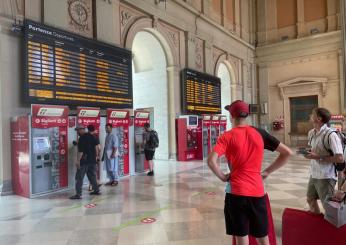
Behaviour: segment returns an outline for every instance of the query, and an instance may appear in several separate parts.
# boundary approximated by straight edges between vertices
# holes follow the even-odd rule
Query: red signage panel
[[[29,137],[29,116],[19,116],[12,119],[11,124],[11,136],[12,158],[12,180],[13,190],[15,194],[26,197],[30,197],[30,159],[29,146],[30,142]]]
[[[32,122],[32,127],[35,128],[40,128],[61,127],[67,127],[68,125],[68,118],[69,108],[66,106],[43,105],[39,105],[35,104],[31,106]]]
[[[80,124],[84,125],[86,128],[88,125],[92,125],[96,128],[95,129],[97,135],[99,134],[100,120],[100,108],[88,107],[77,107],[77,123]]]
[[[107,109],[107,123],[109,123],[113,125],[113,127],[125,126],[129,126],[130,124],[130,120],[129,111],[125,110],[119,110],[111,109]]]
[[[210,126],[212,124],[211,115],[203,115],[202,118],[202,122],[204,126]]]
[[[137,127],[143,127],[145,123],[150,123],[150,112],[146,111],[135,111],[134,125]]]

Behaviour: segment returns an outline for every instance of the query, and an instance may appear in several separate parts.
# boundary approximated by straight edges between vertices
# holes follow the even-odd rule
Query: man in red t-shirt
[[[288,147],[266,132],[265,130],[253,127],[247,124],[246,118],[249,114],[249,105],[243,101],[239,100],[224,108],[230,112],[233,128],[220,136],[213,150],[208,157],[208,165],[210,168],[219,179],[225,182],[229,181],[231,186],[231,193],[226,193],[225,206],[226,234],[235,236],[237,245],[247,245],[249,242],[248,235],[254,236],[261,245],[269,245],[268,234],[268,222],[265,196],[262,178],[266,178],[268,175],[282,166],[286,163],[292,152]],[[279,155],[273,163],[262,172],[261,171],[264,149],[279,152]],[[224,154],[230,164],[231,174],[224,174],[217,163],[217,159]]]

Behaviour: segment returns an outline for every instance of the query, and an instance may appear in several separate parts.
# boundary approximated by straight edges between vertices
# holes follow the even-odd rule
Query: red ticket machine
[[[202,133],[202,122],[197,116],[191,115],[184,115],[176,119],[176,132],[177,140],[176,138],[177,143],[178,161],[201,160],[203,160]]]
[[[134,113],[134,125],[135,145],[135,172],[143,172],[148,170],[149,168],[149,163],[145,159],[143,143],[144,123],[150,123],[150,112],[143,110],[136,110]]]
[[[86,127],[89,125],[93,125],[95,129],[96,137],[100,138],[99,137],[100,131],[100,108],[88,107],[77,107],[77,123],[80,124],[84,125]],[[96,171],[97,171],[97,178],[99,181],[100,177],[100,170],[99,165],[97,165],[98,167]],[[86,177],[85,175],[84,182],[84,183],[88,183],[87,175]]]
[[[63,106],[41,105],[32,105],[31,111],[31,115],[20,116],[12,118],[11,123],[12,164],[12,181],[14,193],[25,197],[32,197],[62,189],[68,187],[68,151],[67,147],[68,123],[68,115],[69,111],[68,107]]]
[[[220,116],[219,124],[219,128],[220,128],[219,132],[219,136],[223,134],[227,129],[227,116],[223,115]]]
[[[119,144],[118,146],[119,154],[118,158],[119,160],[119,176],[129,175],[129,157],[130,153],[129,144],[129,136],[130,116],[130,112],[126,110],[107,109],[107,124],[112,124],[113,128],[113,134],[117,135]]]
[[[209,151],[210,153],[214,147],[215,146],[220,133],[220,116],[218,115],[212,115],[211,119],[210,134],[210,142],[211,140]]]
[[[344,131],[344,126],[343,128],[344,120],[344,116],[342,115],[332,115],[329,123],[331,128],[334,130],[342,132]]]
[[[210,133],[211,121],[211,115],[202,115],[202,132],[203,150],[203,158],[207,158],[211,147]]]

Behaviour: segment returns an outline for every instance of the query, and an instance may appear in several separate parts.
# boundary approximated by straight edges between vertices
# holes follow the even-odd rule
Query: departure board
[[[185,114],[221,114],[221,83],[219,78],[214,76],[189,69],[185,68],[187,69],[182,70],[182,79],[181,83],[182,95],[182,112]]]
[[[119,108],[133,108],[132,79],[132,56],[131,51],[100,42],[31,21],[26,21],[25,24],[24,48],[25,52],[25,82],[24,86],[25,92],[25,100],[29,103],[41,103],[67,105],[76,105]]]

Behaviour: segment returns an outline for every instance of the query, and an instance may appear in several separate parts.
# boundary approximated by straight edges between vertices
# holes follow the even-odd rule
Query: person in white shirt
[[[112,124],[107,123],[105,128],[107,134],[105,140],[104,150],[103,152],[102,159],[105,163],[106,168],[108,177],[109,177],[110,181],[105,184],[108,185],[114,186],[118,185],[118,181],[119,177],[118,172],[118,149],[119,141],[117,135],[113,134],[112,131]]]
[[[327,109],[323,108],[317,108],[312,111],[310,119],[314,128],[310,130],[308,135],[310,150],[305,156],[306,158],[311,160],[310,171],[310,176],[307,193],[307,201],[309,205],[309,211],[319,215],[320,211],[317,201],[319,198],[324,206],[327,197],[333,195],[334,190],[337,178],[335,168],[333,163],[343,163],[343,151],[341,141],[338,135],[329,128],[328,125],[331,115]]]

